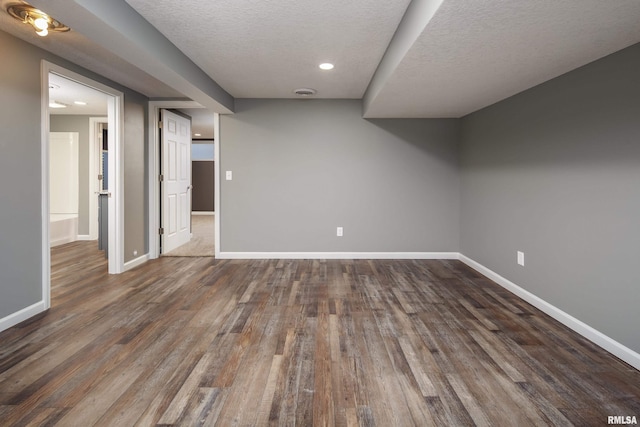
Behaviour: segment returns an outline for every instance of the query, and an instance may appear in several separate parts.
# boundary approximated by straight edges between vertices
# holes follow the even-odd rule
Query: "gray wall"
[[[234,116],[220,116],[221,171],[233,170],[233,181],[221,181],[221,250],[230,252],[277,251],[321,252],[328,251],[386,252],[399,251],[434,252],[459,250],[459,171],[457,154],[458,120],[366,120],[362,118],[361,102],[356,100],[254,100],[238,99]],[[344,238],[336,237],[336,226],[344,226]]]
[[[0,319],[42,300],[41,289],[41,165],[40,146],[41,142],[40,81],[40,57],[37,49],[0,31],[0,49],[5,59],[0,69],[0,103],[11,108],[4,108],[0,118],[0,193],[2,199],[0,206]]]
[[[147,125],[147,117],[148,99],[141,95],[134,92],[125,93],[124,109],[125,113],[124,122],[124,252],[125,262],[135,259],[148,252],[148,182],[146,178],[148,174],[146,157]],[[137,251],[137,255],[134,255],[133,251]]]
[[[637,352],[640,348],[640,275],[637,268],[637,259],[640,252],[640,70],[640,45],[636,45],[463,118],[461,150],[462,172],[461,249],[462,253]],[[525,268],[516,264],[516,250],[525,252]]]
[[[40,72],[41,60],[45,59],[108,85],[125,93],[125,183],[125,201],[129,204],[125,209],[125,248],[144,247],[146,233],[145,172],[144,155],[147,99],[140,95],[5,33],[0,30],[0,50],[6,58],[12,58],[0,67],[0,102],[11,107],[4,109],[0,119],[0,193],[2,200],[0,207],[0,319],[42,300],[41,283],[42,272],[41,253],[42,246],[41,189],[41,95]],[[127,260],[133,258],[130,252],[125,254]]]
[[[50,115],[50,132],[79,132],[79,190],[78,235],[89,235],[89,198],[88,194],[89,188],[89,169],[90,161],[89,118],[95,116],[83,115]]]

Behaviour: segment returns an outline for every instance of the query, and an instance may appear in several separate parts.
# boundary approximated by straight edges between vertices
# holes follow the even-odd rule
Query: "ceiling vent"
[[[310,88],[301,88],[294,90],[294,92],[297,96],[304,97],[310,97],[316,94],[318,92],[314,89]]]

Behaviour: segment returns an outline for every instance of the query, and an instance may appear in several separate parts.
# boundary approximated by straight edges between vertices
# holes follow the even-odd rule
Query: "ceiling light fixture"
[[[87,105],[87,103],[83,101],[74,101],[74,104],[83,106]]]
[[[41,11],[25,3],[12,3],[7,8],[7,12],[14,18],[32,26],[36,33],[38,35],[43,37],[49,34],[50,31],[62,32],[66,32],[70,30],[70,28]]]
[[[199,133],[195,133],[194,136],[199,137],[202,135]]]
[[[321,63],[319,66],[320,69],[325,70],[331,70],[334,68],[334,64],[330,63]]]
[[[49,106],[50,108],[59,109],[63,108],[67,108],[67,104],[57,101],[50,101]]]

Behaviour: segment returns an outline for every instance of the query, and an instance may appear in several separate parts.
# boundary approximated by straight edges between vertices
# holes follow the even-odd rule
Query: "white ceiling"
[[[30,1],[71,27],[73,31],[41,39],[2,13],[0,28],[152,98],[189,97],[216,111],[227,112],[233,109],[231,96],[238,98],[294,98],[292,91],[299,87],[317,88],[319,98],[363,98],[364,117],[460,117],[640,41],[640,1],[636,0],[388,0],[322,0],[218,0],[214,2],[203,0],[78,0]],[[335,62],[336,68],[326,73],[316,67],[323,61]]]
[[[107,109],[108,95],[95,89],[86,86],[52,73],[49,73],[49,96],[50,102],[54,101],[66,105],[66,108],[50,108],[49,113],[53,115],[84,115],[107,116]],[[87,105],[78,105],[74,103],[77,101],[83,102]]]

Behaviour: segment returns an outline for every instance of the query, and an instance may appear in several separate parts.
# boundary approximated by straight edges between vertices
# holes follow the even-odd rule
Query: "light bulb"
[[[42,17],[35,19],[34,22],[33,21],[35,27],[40,30],[48,30],[49,24],[48,20]]]
[[[36,31],[36,34],[42,37],[46,36],[48,35],[48,31],[46,28],[40,31]]]

